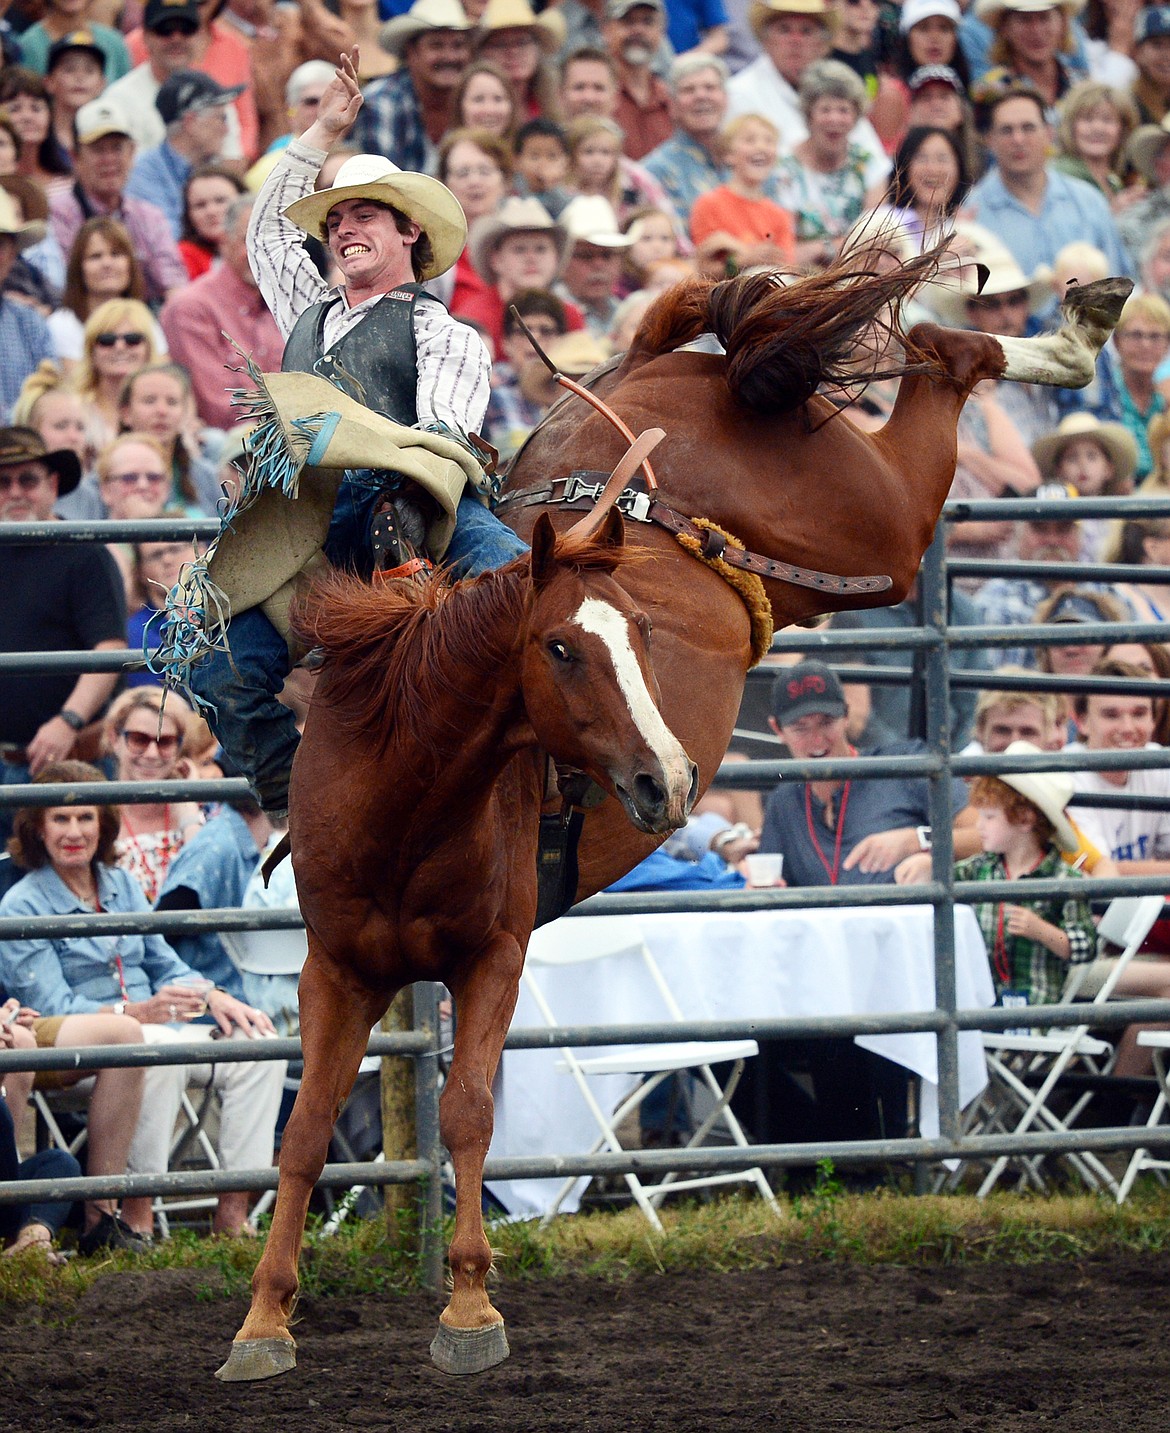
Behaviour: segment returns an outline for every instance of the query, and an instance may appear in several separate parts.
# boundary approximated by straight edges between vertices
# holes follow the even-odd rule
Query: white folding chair
[[[1158,1083],[1158,1093],[1146,1122],[1146,1128],[1151,1129],[1162,1124],[1168,1105],[1167,1091],[1170,1086],[1170,1073],[1167,1068],[1167,1058],[1170,1053],[1170,1030],[1143,1030],[1137,1034],[1137,1044],[1151,1049],[1154,1070]],[[1133,1152],[1117,1191],[1117,1203],[1122,1203],[1127,1198],[1138,1175],[1145,1170],[1155,1171],[1164,1185],[1163,1173],[1170,1170],[1170,1155],[1153,1155],[1148,1148],[1142,1147]]]
[[[749,1143],[729,1104],[747,1059],[758,1055],[758,1043],[751,1039],[722,1041],[684,1041],[618,1049],[607,1055],[581,1057],[566,1047],[556,1068],[569,1072],[601,1133],[590,1151],[624,1152],[618,1130],[624,1120],[640,1108],[647,1096],[672,1075],[691,1071],[710,1095],[711,1105],[690,1136],[685,1148],[700,1147],[717,1124],[722,1124],[734,1144],[746,1148]],[[662,1023],[685,1018],[646,942],[628,933],[607,940],[590,920],[559,921],[556,951],[546,951],[543,965],[566,965],[624,955],[640,959],[662,1005]],[[663,1232],[657,1209],[667,1193],[735,1183],[751,1183],[778,1215],[776,1199],[760,1167],[747,1170],[704,1174],[683,1178],[670,1171],[656,1184],[646,1184],[632,1171],[623,1176],[637,1205],[654,1229]],[[589,1078],[606,1075],[642,1077],[632,1092],[608,1115],[596,1098]],[[560,1024],[537,978],[531,951],[523,976],[526,989],[549,1027]],[[563,1183],[541,1223],[548,1224],[579,1179],[576,1175]],[[721,1087],[711,1066],[730,1062],[733,1071]]]
[[[975,1117],[983,1132],[1023,1133],[1038,1125],[1053,1131],[1068,1131],[1092,1095],[1081,1096],[1066,1115],[1057,1114],[1048,1103],[1061,1078],[1076,1061],[1092,1076],[1107,1073],[1114,1046],[1090,1035],[1090,1022],[1054,1030],[1048,1034],[1015,1035],[1000,1031],[983,1035],[990,1085]],[[1089,1005],[1105,1003],[1163,910],[1164,897],[1157,896],[1119,897],[1111,901],[1098,927],[1099,938],[1121,948],[1114,967]],[[1118,1183],[1107,1167],[1092,1152],[1080,1151],[1066,1156],[1091,1189],[1104,1187],[1117,1196]],[[983,1199],[999,1180],[1012,1157],[1000,1156],[992,1165],[976,1194]],[[1088,962],[1071,969],[1060,1003],[1072,1003],[1082,982]],[[1041,1159],[1023,1159],[1027,1179],[1041,1189],[1047,1188],[1040,1171]]]

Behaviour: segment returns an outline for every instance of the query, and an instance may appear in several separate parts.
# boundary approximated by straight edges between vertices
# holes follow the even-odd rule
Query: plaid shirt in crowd
[[[1020,898],[1010,901],[1034,912],[1044,920],[1063,930],[1070,942],[1069,961],[1062,960],[1036,940],[1008,932],[1001,903],[980,903],[973,906],[989,955],[998,996],[1005,990],[1026,992],[1029,1005],[1053,1003],[1059,999],[1072,964],[1090,960],[1095,956],[1097,935],[1086,900],[1073,897],[1053,897],[1028,900],[1022,890]],[[955,878],[959,881],[1004,880],[1008,878],[1003,858],[999,854],[984,852],[955,864]],[[1052,846],[1036,868],[1017,879],[1021,882],[1062,877],[1082,880],[1083,872],[1065,865],[1056,849]]]
[[[404,67],[392,75],[373,81],[363,91],[365,101],[357,116],[349,143],[361,153],[383,155],[405,171],[433,172],[434,150],[427,137],[418,100],[408,70]]]

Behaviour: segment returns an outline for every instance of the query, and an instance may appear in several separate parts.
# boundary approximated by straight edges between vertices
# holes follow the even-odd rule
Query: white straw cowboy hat
[[[1039,438],[1032,446],[1031,450],[1045,480],[1054,480],[1056,467],[1062,452],[1074,439],[1091,438],[1107,453],[1113,465],[1116,477],[1124,483],[1135,476],[1139,453],[1136,440],[1124,425],[1114,422],[1103,422],[1088,412],[1075,412],[1066,416],[1055,431]]]
[[[767,24],[780,15],[801,15],[820,20],[831,35],[835,32],[839,23],[837,11],[827,0],[752,0],[748,13],[749,25],[758,40],[762,40],[762,33]]]
[[[47,224],[42,221],[23,222],[16,203],[11,195],[0,187],[0,236],[9,236],[15,240],[17,252],[21,252],[45,237],[47,232]]]
[[[1165,119],[1160,123],[1139,126],[1130,137],[1125,150],[1125,162],[1139,172],[1148,185],[1158,188],[1158,181],[1154,173],[1155,162],[1166,144],[1170,142],[1170,129]]]
[[[1056,841],[1063,850],[1074,851],[1080,846],[1080,839],[1064,811],[1074,792],[1072,776],[1064,772],[997,773],[998,778],[1040,809],[1054,827]],[[1037,756],[1044,755],[1040,748],[1027,741],[1017,740],[1009,744],[1002,754],[1008,756]]]
[[[490,259],[495,250],[508,235],[520,233],[548,233],[556,245],[559,267],[564,261],[570,241],[566,230],[553,219],[540,201],[531,197],[524,198],[514,196],[507,198],[495,213],[481,217],[472,224],[468,245],[471,262],[479,274],[490,283],[495,282],[490,270]]]
[[[489,0],[479,22],[474,41],[477,48],[483,45],[493,32],[516,29],[530,30],[542,48],[550,55],[557,53],[564,44],[567,31],[566,23],[559,8],[550,8],[537,15],[528,0]]]
[[[335,205],[346,200],[366,198],[395,207],[419,225],[432,244],[434,258],[419,277],[425,280],[442,274],[456,263],[467,240],[467,222],[462,208],[454,194],[438,180],[423,174],[403,171],[382,156],[361,154],[351,157],[341,165],[330,188],[302,197],[283,211],[284,217],[316,239],[326,239],[326,216]]]
[[[586,328],[560,336],[548,345],[546,350],[549,360],[554,363],[558,372],[572,378],[583,378],[608,359],[611,351],[608,343],[592,336]],[[523,364],[519,376],[519,385],[522,393],[531,402],[549,407],[563,391],[540,358],[535,356]]]
[[[387,52],[401,59],[406,43],[422,34],[437,31],[467,31],[473,28],[464,11],[460,0],[416,0],[408,11],[389,20],[382,28],[379,34],[380,45]]]
[[[962,287],[958,286],[953,276],[945,282],[936,282],[923,288],[921,296],[944,324],[953,327],[965,327],[969,325],[968,300],[982,296],[992,297],[1023,290],[1027,292],[1029,313],[1039,313],[1053,301],[1049,272],[1043,266],[1031,277],[1026,276],[1014,258],[997,247],[976,251],[973,257],[987,268],[988,275],[980,295],[974,290],[972,266],[964,266]]]
[[[1079,14],[1088,0],[977,0],[973,10],[977,17],[993,28],[1006,13],[1037,13],[1052,9],[1062,9],[1069,18]]]
[[[603,248],[623,249],[631,247],[635,241],[629,235],[621,233],[614,207],[601,195],[578,195],[567,204],[560,214],[559,222],[567,234],[570,244],[582,242]]]

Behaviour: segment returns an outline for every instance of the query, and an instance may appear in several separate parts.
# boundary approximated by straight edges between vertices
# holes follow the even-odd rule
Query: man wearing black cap
[[[142,41],[148,58],[108,88],[105,94],[123,107],[132,118],[132,136],[138,153],[160,144],[165,137],[165,124],[155,105],[162,84],[176,72],[204,67],[210,62],[206,50],[214,38],[204,21],[203,10],[196,0],[147,0],[143,16]],[[253,157],[257,125],[254,100],[248,93],[242,94],[229,112],[229,135],[224,148],[225,158]]]
[[[125,192],[155,204],[166,214],[176,241],[182,236],[185,185],[194,167],[220,157],[228,135],[227,108],[243,90],[242,86],[226,88],[199,70],[179,70],[163,82],[154,105],[166,126],[166,138],[157,146],[137,155]]]
[[[0,651],[21,652],[125,649],[126,621],[121,579],[111,556],[102,545],[54,543],[49,529],[43,546],[7,546],[0,567]],[[0,783],[25,783],[48,763],[71,757],[78,733],[102,711],[117,682],[117,674],[13,674],[0,674]],[[56,499],[73,490],[80,480],[80,462],[71,450],[47,451],[42,438],[30,428],[0,428],[0,523],[52,522]],[[0,810],[0,834],[7,836],[9,828],[5,813]]]
[[[925,778],[892,778],[875,780],[839,779],[808,782],[783,780],[767,801],[759,851],[784,853],[784,878],[790,886],[848,885],[893,883],[899,862],[930,846],[928,787]],[[846,703],[839,679],[823,662],[805,661],[783,671],[774,681],[772,728],[787,743],[794,759],[806,761],[847,758],[858,754],[846,735]],[[915,755],[927,752],[924,742],[898,741],[867,750],[866,755]],[[952,798],[956,811],[966,805],[966,789],[962,780],[952,782]]]

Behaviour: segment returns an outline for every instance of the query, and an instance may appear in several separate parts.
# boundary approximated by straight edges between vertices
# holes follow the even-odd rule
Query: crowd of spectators
[[[915,298],[913,316],[1011,338],[1051,325],[1068,284],[1123,273],[1138,283],[1089,388],[1075,392],[983,383],[961,414],[954,497],[1068,499],[1170,489],[1170,8],[1067,0],[601,0],[413,0],[16,0],[0,25],[0,522],[215,516],[233,491],[246,440],[229,400],[243,354],[275,370],[284,344],[250,269],[247,236],[254,196],[286,147],[312,125],[339,54],[357,44],[364,105],[320,172],[324,188],[348,156],[369,151],[444,180],[469,219],[467,249],[428,289],[483,335],[495,359],[485,437],[509,458],[557,395],[516,316],[568,374],[583,374],[627,346],[655,295],[690,273],[722,278],[759,263],[810,272],[833,262],[859,231],[878,232],[891,255],[910,255],[941,239],[988,270],[982,292],[951,274]],[[1051,517],[950,525],[950,557],[973,562],[952,586],[951,624],[1012,626],[1016,640],[956,654],[956,664],[988,674],[985,690],[953,689],[951,746],[1134,747],[1170,740],[1170,704],[1077,693],[1074,679],[1092,672],[1167,677],[1167,648],[1127,641],[1126,625],[1170,616],[1170,594],[1158,580],[1090,581],[1014,575],[1011,560],[1170,566],[1170,520],[1076,519],[1065,505]],[[249,801],[220,806],[155,800],[93,810],[115,824],[95,846],[94,881],[48,878],[77,854],[47,841],[55,808],[26,818],[4,878],[6,910],[107,907],[195,910],[242,903],[262,853],[280,834]],[[191,1014],[252,1033],[296,1027],[288,975],[262,1010],[265,980],[247,982],[215,935],[121,948],[112,990],[89,989],[78,951],[0,949],[0,986],[23,1003],[5,1043],[166,1038]],[[45,778],[67,762],[94,761],[113,780],[158,782],[225,769],[202,721],[174,696],[161,714],[152,676],[0,673],[0,775],[6,785]],[[794,783],[752,808],[717,797],[676,853],[716,857],[717,882],[753,847],[784,851],[790,884],[924,879],[929,864],[924,783]],[[0,651],[138,649],[191,546],[180,542],[45,545],[5,548],[0,570]],[[858,750],[913,751],[922,682],[916,666],[909,682],[848,683],[839,698],[828,669],[782,676],[770,715],[774,735],[809,760]],[[1076,808],[1081,866],[1092,872],[1170,872],[1170,833],[1163,813]],[[982,832],[1011,830],[1007,855],[1047,853],[1048,835],[1000,788],[982,789],[980,822],[957,785],[956,853],[976,860]],[[1030,623],[1117,622],[1117,645],[1034,646]],[[90,1245],[148,1234],[149,1208],[88,1207]],[[896,379],[832,395],[861,427],[880,427],[897,398]],[[109,1133],[99,1076],[90,1168],[126,1167],[127,1153]],[[1077,789],[1164,793],[1161,771],[1078,777]],[[841,630],[916,624],[915,591],[900,607],[834,618]],[[1067,694],[999,690],[996,671],[1067,674]],[[56,1210],[37,1209],[23,1242],[39,1246],[55,1231]],[[268,1114],[236,1142],[252,1159],[272,1136]],[[1044,993],[1067,943],[1047,933]],[[248,1207],[227,1201],[219,1227],[241,1228]],[[26,1087],[10,1078],[7,1093],[17,1128]],[[859,654],[853,660],[897,667],[905,654]],[[323,278],[331,279],[325,250],[307,243]],[[214,981],[211,1009],[188,982]],[[127,982],[132,957],[143,963],[141,991]]]

